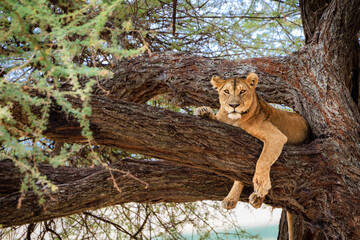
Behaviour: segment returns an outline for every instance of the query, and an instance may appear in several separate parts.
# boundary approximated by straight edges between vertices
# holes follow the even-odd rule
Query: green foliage
[[[303,41],[303,36],[297,2],[293,0],[285,1],[255,0],[251,1],[245,0],[230,1],[226,0],[218,0],[214,1],[194,1],[178,2],[177,7],[177,14],[175,22],[172,17],[173,6],[171,1],[170,3],[162,2],[161,9],[156,8],[149,10],[151,16],[139,14],[133,17],[135,25],[134,30],[142,30],[146,29],[147,33],[144,37],[154,51],[164,50],[187,51],[213,57],[242,58],[275,55],[283,55],[299,49],[302,45]],[[138,9],[146,8],[146,1],[136,1],[131,6]],[[176,28],[175,34],[172,34],[171,28],[175,24]],[[156,24],[149,24],[149,22],[154,22],[156,18]]]
[[[27,0],[18,1],[6,0],[0,3],[0,45],[1,49],[0,110],[0,138],[3,148],[2,158],[12,159],[22,172],[26,173],[21,190],[23,195],[30,189],[40,195],[39,202],[43,202],[41,189],[45,187],[53,191],[58,189],[37,171],[36,164],[37,162],[49,163],[56,167],[62,165],[69,164],[67,159],[78,151],[79,147],[74,146],[62,151],[56,155],[52,155],[50,151],[53,144],[41,134],[46,128],[50,109],[55,101],[66,112],[77,118],[82,129],[82,134],[87,138],[89,143],[92,139],[88,117],[91,116],[90,97],[93,87],[98,78],[110,78],[112,74],[108,58],[119,59],[125,56],[135,56],[142,52],[142,48],[127,50],[119,46],[117,41],[113,42],[104,40],[101,35],[110,18],[125,22],[124,29],[119,28],[119,32],[129,31],[131,24],[122,10],[123,1],[77,1],[71,2],[61,1],[55,4],[44,0],[37,1]],[[11,112],[12,108],[20,109],[28,124],[19,125]],[[73,107],[68,100],[69,97],[79,97],[83,102],[81,108]],[[61,90],[64,83],[71,85],[71,89]],[[81,78],[89,79],[84,85],[79,82]],[[118,33],[113,33],[112,39],[119,37]]]

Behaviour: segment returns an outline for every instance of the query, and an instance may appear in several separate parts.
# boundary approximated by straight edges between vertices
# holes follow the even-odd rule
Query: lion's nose
[[[229,106],[235,109],[237,107],[241,105],[239,104],[229,104]]]

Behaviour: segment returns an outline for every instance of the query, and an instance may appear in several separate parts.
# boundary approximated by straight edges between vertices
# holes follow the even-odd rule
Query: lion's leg
[[[231,209],[235,208],[237,203],[239,199],[244,186],[242,182],[238,181],[234,181],[233,187],[231,189],[227,196],[222,202],[222,207],[226,209]]]
[[[205,106],[201,106],[201,107],[196,108],[194,112],[195,117],[196,116],[200,116],[208,118],[213,119],[215,120],[216,118],[214,114],[212,109],[209,107]]]
[[[249,129],[246,129],[246,131],[255,137],[263,141],[264,145],[260,156],[257,162],[256,167],[255,173],[253,179],[254,189],[254,193],[250,197],[250,203],[255,207],[261,207],[262,200],[259,206],[259,201],[264,198],[268,191],[271,187],[270,176],[270,169],[273,163],[277,160],[281,153],[284,145],[287,141],[287,138],[284,134],[268,121],[265,121],[260,124]]]
[[[266,195],[271,187],[270,178],[270,169],[272,165],[277,159],[280,155],[282,151],[284,145],[286,141],[282,140],[280,135],[279,138],[273,137],[269,141],[265,141],[262,152],[257,162],[254,177],[253,176],[254,191],[257,196],[262,197]]]
[[[290,214],[287,210],[287,218],[288,230],[288,234],[289,240],[294,240],[293,222],[293,219],[292,214]]]

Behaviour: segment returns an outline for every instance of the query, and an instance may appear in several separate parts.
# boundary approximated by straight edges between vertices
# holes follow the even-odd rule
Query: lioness
[[[240,78],[235,78],[223,79],[214,75],[211,80],[213,87],[217,89],[221,106],[217,114],[215,116],[212,109],[204,106],[200,107],[195,110],[195,115],[203,116],[218,120],[241,128],[251,135],[261,140],[264,144],[261,154],[256,164],[255,174],[253,178],[254,192],[250,195],[249,200],[253,207],[258,208],[261,206],[266,195],[271,187],[270,176],[270,168],[277,159],[281,153],[285,143],[294,144],[299,144],[305,142],[309,137],[309,128],[305,119],[297,113],[291,113],[275,109],[258,96],[255,90],[258,82],[258,76],[254,73],[250,73],[246,79]],[[244,185],[239,181],[235,181],[233,186],[226,198],[222,201],[222,206],[227,209],[235,208]]]

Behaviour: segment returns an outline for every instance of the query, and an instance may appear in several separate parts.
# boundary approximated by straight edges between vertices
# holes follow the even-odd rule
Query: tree
[[[38,58],[42,71],[37,73],[39,65],[32,66],[33,73],[41,76],[40,80],[27,80],[48,83],[48,87],[2,82],[2,105],[11,102],[10,107],[2,107],[2,131],[10,135],[1,139],[6,149],[16,141],[25,135],[33,142],[48,144],[42,137],[58,143],[90,145],[85,158],[101,159],[110,164],[105,167],[84,168],[72,157],[77,150],[68,145],[62,147],[62,151],[44,159],[56,166],[64,162],[76,161],[75,167],[52,168],[30,154],[5,154],[11,161],[1,161],[2,168],[1,178],[7,181],[0,202],[1,225],[8,226],[50,219],[82,211],[131,201],[142,202],[184,202],[208,199],[221,200],[231,185],[231,179],[238,179],[245,183],[244,202],[251,193],[251,181],[256,161],[261,149],[260,142],[236,128],[222,123],[148,106],[143,103],[162,93],[175,104],[183,107],[205,105],[217,107],[216,93],[210,89],[209,77],[216,74],[225,77],[236,75],[244,76],[252,70],[260,76],[259,94],[267,101],[291,106],[308,120],[313,134],[312,142],[304,146],[287,146],[271,170],[272,188],[265,202],[273,206],[282,207],[296,216],[295,230],[297,239],[356,239],[360,237],[359,226],[360,207],[359,200],[360,118],[358,105],[359,91],[359,41],[357,36],[360,26],[360,3],[356,1],[333,1],[300,2],[301,17],[305,35],[305,46],[298,51],[285,56],[265,57],[233,61],[222,59],[213,59],[192,54],[171,52],[153,53],[153,50],[168,50],[165,43],[145,44],[143,50],[147,51],[143,56],[115,61],[110,64],[100,57],[104,68],[115,72],[111,77],[107,71],[74,74],[70,63],[61,62],[58,69],[47,69],[45,60],[34,54],[29,59]],[[38,185],[33,186],[33,192],[18,193],[22,176],[14,164],[27,173],[33,166],[30,161],[37,166],[35,174],[28,174],[28,183],[39,172],[48,177],[39,179],[44,189],[53,188],[54,192],[41,190]],[[136,161],[132,160],[114,161],[112,152],[91,146],[111,147],[165,160],[161,161]],[[92,54],[90,48],[83,48],[83,52],[90,51],[83,61],[75,54],[72,59],[85,71],[90,67],[98,67],[94,58],[115,50],[109,47]],[[117,20],[110,17],[109,21],[95,26],[97,40],[114,36],[104,30],[107,25]],[[2,49],[8,54],[14,44],[23,49],[24,39],[15,39]],[[83,15],[89,20],[96,19],[95,9]],[[51,45],[56,49],[71,49],[74,45],[53,46],[61,42]],[[61,58],[55,54],[50,66],[60,63]],[[59,4],[61,9],[71,12],[71,6]],[[6,92],[10,91],[23,94],[12,98]],[[114,5],[110,5],[104,13],[113,14]],[[17,72],[5,70],[3,74],[8,77]],[[39,191],[43,201],[41,205],[37,204]],[[286,239],[283,226],[279,238]],[[30,152],[42,151],[34,145]],[[79,36],[74,33],[75,39],[85,37],[87,33]],[[70,26],[73,22],[65,20],[64,26]],[[70,172],[76,177],[66,179]],[[29,99],[37,99],[32,103],[24,102]],[[163,6],[176,6],[160,2]],[[75,196],[77,200],[67,205]],[[125,21],[122,26],[130,28]],[[32,132],[35,128],[43,131]],[[75,42],[74,38],[66,44]],[[16,208],[20,202],[22,208]],[[132,44],[131,48],[140,47]],[[128,170],[132,175],[125,174]]]

